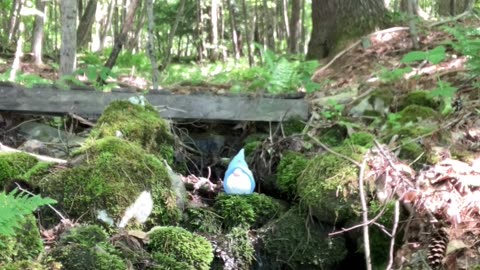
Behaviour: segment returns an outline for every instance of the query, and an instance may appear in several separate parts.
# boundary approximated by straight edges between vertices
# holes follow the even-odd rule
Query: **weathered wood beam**
[[[258,97],[232,96],[202,95],[177,95],[151,91],[150,93],[144,95],[149,102],[158,109],[161,116],[168,119],[230,120],[235,121],[271,121],[275,122],[284,120],[295,119],[308,120],[309,104],[303,99],[287,99]],[[50,88],[37,88],[27,89],[16,86],[0,85],[0,111],[53,114],[62,114],[73,113],[90,119],[98,117],[109,103],[115,100],[123,100],[139,94],[129,91],[122,91],[104,92],[85,90],[61,90]]]

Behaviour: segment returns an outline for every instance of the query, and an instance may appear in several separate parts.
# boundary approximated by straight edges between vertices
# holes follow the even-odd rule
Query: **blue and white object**
[[[226,171],[223,184],[225,192],[228,194],[252,194],[255,188],[255,182],[252,171],[248,168],[248,164],[246,163],[245,158],[244,149],[241,149],[237,155],[232,159]]]

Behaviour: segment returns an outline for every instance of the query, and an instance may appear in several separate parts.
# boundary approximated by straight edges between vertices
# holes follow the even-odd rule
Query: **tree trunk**
[[[20,64],[21,58],[23,55],[23,50],[22,52],[23,44],[23,33],[25,29],[23,22],[22,23],[20,19],[19,21],[19,32],[17,44],[14,61],[13,62],[9,77],[9,81],[14,82],[16,78],[16,74],[20,69]]]
[[[139,49],[141,41],[139,39],[140,34],[145,24],[146,18],[146,11],[145,9],[141,9],[141,2],[139,8],[140,9],[142,10],[138,15],[136,22],[136,26],[133,32],[133,33],[127,43],[128,44],[127,49],[130,53],[137,49],[137,51],[143,51],[143,49]]]
[[[241,0],[242,2],[242,8],[244,17],[244,21],[245,37],[247,41],[247,46],[248,58],[249,66],[252,67],[254,63],[253,62],[253,58],[251,44],[251,40],[249,37],[250,30],[248,18],[249,18],[248,15],[246,4],[246,0]]]
[[[288,7],[287,0],[283,0],[282,3],[282,14],[284,25],[285,33],[285,37],[288,43],[288,39],[290,35],[289,23],[288,14]]]
[[[157,61],[155,56],[154,35],[154,27],[153,4],[153,0],[147,0],[145,6],[146,11],[147,15],[148,27],[148,35],[147,50],[147,54],[149,57],[151,62],[152,70],[152,82],[153,90],[157,90],[158,88],[158,75]]]
[[[91,33],[91,29],[94,21],[97,8],[98,0],[89,0],[86,7],[82,17],[81,18],[78,26],[77,33],[77,47],[79,48],[84,47],[89,40],[89,33]]]
[[[299,44],[301,40],[301,35],[300,37],[301,31],[301,19],[300,21],[301,8],[302,0],[292,0],[292,4],[290,20],[289,27],[290,31],[290,35],[288,41],[288,49],[289,53],[296,54],[299,52]]]
[[[437,6],[436,4],[438,14],[441,16],[454,16],[462,13],[469,10],[469,1],[461,0],[437,0]]]
[[[8,34],[8,40],[6,40],[6,43],[9,44],[15,43],[14,38],[15,40],[15,34],[17,31],[19,26],[20,18],[20,12],[22,5],[22,0],[14,0],[12,4],[12,10],[11,8],[9,27],[7,32]]]
[[[167,45],[165,49],[163,62],[161,66],[162,70],[166,68],[170,62],[171,58],[171,48],[175,37],[176,31],[181,19],[183,18],[186,1],[187,0],[181,0],[180,5],[180,7],[176,17],[175,21],[170,30],[167,42]]]
[[[32,37],[33,35],[32,42],[32,52],[34,59],[36,65],[43,65],[42,54],[43,49],[44,29],[45,19],[47,18],[46,14],[45,1],[41,0],[36,0],[36,8],[42,15],[39,14],[35,15],[35,19],[33,32]]]
[[[197,31],[197,36],[198,44],[197,48],[198,52],[198,60],[202,62],[206,55],[204,36],[204,32],[205,24],[204,20],[203,9],[202,0],[198,0],[196,1],[197,5],[197,26],[198,24]]]
[[[263,0],[263,6],[262,4],[263,12],[263,18],[264,18],[263,22],[265,29],[264,34],[266,42],[265,43],[266,47],[271,50],[275,51],[275,25],[273,24],[275,15],[275,12],[272,12],[268,6],[268,4],[267,0]]]
[[[76,66],[76,36],[77,6],[77,2],[74,0],[60,0],[61,25],[61,37],[60,60],[60,77],[71,74]]]
[[[139,5],[140,0],[132,0],[128,9],[128,11],[122,26],[122,29],[114,43],[111,54],[105,64],[105,67],[112,69],[124,44],[126,42],[128,33],[132,27],[136,11]]]
[[[239,30],[238,29],[236,20],[237,16],[236,8],[232,2],[234,0],[226,0],[230,14],[229,14],[232,36],[232,40],[235,57],[236,60],[240,59],[240,57],[242,54],[241,35]]]
[[[219,39],[218,23],[219,13],[219,0],[211,0],[211,43],[212,49],[210,55],[210,59],[214,61],[218,59]]]
[[[336,1],[338,0],[312,0],[312,28],[311,37],[308,48],[307,59],[320,59],[325,57],[338,48],[336,48],[338,41],[342,40],[355,39],[371,31],[378,26],[382,27],[386,24],[385,15],[387,11],[382,0],[367,0],[363,1],[351,0]]]
[[[99,33],[99,38],[98,36],[99,42],[98,47],[97,49],[93,48],[94,51],[99,50],[103,50],[106,40],[108,32],[112,27],[112,20],[115,9],[114,4],[115,0],[110,0],[108,4],[107,11],[107,16],[101,16],[102,18],[99,22],[98,24],[100,28],[98,31]]]

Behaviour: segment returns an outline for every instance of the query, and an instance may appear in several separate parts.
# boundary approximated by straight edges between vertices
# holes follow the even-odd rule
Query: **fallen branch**
[[[41,161],[48,162],[63,164],[67,164],[67,160],[59,159],[41,155],[31,153],[22,151],[6,146],[1,143],[0,144],[0,152],[11,153],[24,153],[32,156],[36,158]]]
[[[368,211],[367,204],[364,192],[364,177],[367,160],[366,156],[361,165],[359,176],[359,194],[361,202],[362,212],[362,217],[363,223],[367,223],[369,222],[368,217]],[[369,226],[363,226],[363,230],[364,250],[365,254],[366,266],[367,270],[372,270],[371,257],[370,249],[369,234]]]
[[[451,22],[456,21],[462,18],[467,16],[467,15],[471,14],[471,10],[468,10],[458,15],[445,20],[444,20],[430,24],[428,27],[429,28],[435,27],[443,24]]]

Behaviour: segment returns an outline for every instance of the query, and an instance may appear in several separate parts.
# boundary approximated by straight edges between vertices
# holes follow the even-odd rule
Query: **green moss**
[[[153,254],[158,253],[163,254],[162,259],[165,257],[169,257],[178,262],[182,262],[188,265],[188,269],[194,269],[203,270],[210,269],[210,265],[213,260],[213,252],[211,244],[203,237],[192,233],[180,227],[174,227],[168,226],[166,227],[154,227],[149,233],[148,249]],[[155,263],[162,263],[162,261],[155,261]]]
[[[28,215],[15,231],[15,236],[6,236],[0,235],[0,239],[3,246],[0,246],[0,263],[6,263],[21,260],[28,260],[36,258],[44,249],[43,243],[36,222],[36,220],[33,215]]]
[[[80,244],[87,246],[93,246],[97,243],[103,242],[107,240],[108,235],[100,226],[94,225],[86,225],[84,226],[76,227],[69,230],[62,235],[58,245],[67,245],[71,243],[75,243]]]
[[[361,146],[364,147],[369,148],[373,146],[373,142],[375,138],[374,135],[371,134],[367,132],[357,132],[352,134],[351,134],[349,138],[345,140],[345,142],[344,143]]]
[[[372,260],[373,268],[376,269],[386,269],[388,262],[390,246],[390,242],[391,238],[388,236],[380,229],[376,226],[372,226],[370,229],[370,244]],[[386,207],[378,222],[387,228],[392,228],[393,225],[394,207],[395,202],[391,201],[385,206]],[[369,209],[369,216],[377,216],[383,209],[384,205],[374,200],[370,202]],[[363,241],[358,249],[363,250]],[[359,237],[358,241],[362,241]],[[400,243],[401,241],[399,238],[398,240]]]
[[[133,104],[128,101],[114,101],[105,109],[101,117],[99,118],[95,128],[91,131],[90,136],[97,139],[109,136],[115,136],[119,130],[125,139],[140,144],[143,148],[152,153],[158,155],[167,160],[168,164],[173,164],[174,151],[173,146],[174,140],[170,130],[169,124],[159,116],[158,112],[150,105],[143,106]]]
[[[158,224],[174,224],[180,219],[180,213],[175,202],[175,195],[171,189],[171,184],[164,164],[158,159],[144,150],[136,144],[114,137],[107,137],[96,141],[89,141],[78,153],[85,156],[84,162],[72,168],[59,170],[43,178],[39,183],[42,193],[58,201],[57,206],[67,212],[71,218],[77,218],[81,216],[83,221],[96,222],[97,210],[105,210],[114,219],[120,219],[127,207],[132,204],[142,191],[151,190],[154,206],[151,218]]]
[[[281,207],[279,203],[270,197],[263,194],[254,193],[250,195],[236,195],[218,194],[214,207],[223,218],[223,226],[228,230],[234,227],[241,226],[248,228],[256,228],[260,227],[271,219],[278,215],[281,210]]]
[[[170,257],[162,252],[154,252],[152,255],[153,263],[154,261],[153,266],[152,266],[148,269],[161,270],[195,270],[195,268],[187,263],[179,261],[178,261],[174,258]]]
[[[406,97],[402,100],[400,105],[399,108],[401,110],[410,105],[416,105],[431,108],[435,110],[439,110],[441,104],[435,100],[434,99],[433,97],[429,96],[429,92],[425,91],[414,91],[409,93],[408,93]]]
[[[401,150],[399,154],[399,158],[402,159],[412,161],[418,159],[416,158],[421,158],[416,162],[419,163],[424,163],[426,160],[426,156],[422,153],[424,153],[424,149],[423,148],[419,143],[413,142],[405,142],[407,143],[402,143]]]
[[[65,246],[60,246],[53,249],[50,253],[51,259],[61,263],[62,269],[69,270],[123,270],[127,269],[126,264],[111,245],[106,243],[100,243],[90,246],[76,243],[72,243]]]
[[[235,227],[225,236],[228,242],[228,246],[231,253],[235,259],[235,263],[238,269],[250,269],[255,259],[255,250],[251,241],[250,240],[249,233],[247,229],[240,227]]]
[[[356,197],[358,190],[358,167],[342,157],[328,153],[317,156],[309,161],[303,173],[299,178],[298,183],[298,194],[304,204],[312,208],[314,214],[320,221],[330,223],[336,221],[341,222],[357,215],[358,201]],[[363,147],[346,145],[344,146],[332,148],[332,150],[358,161],[362,161],[362,156],[365,151]]]
[[[304,128],[305,128],[305,123],[301,120],[297,120],[293,119],[283,123],[283,129],[286,136],[290,136],[290,135],[302,133]]]
[[[278,165],[277,170],[277,185],[280,190],[288,194],[288,196],[292,198],[296,196],[297,192],[297,180],[305,168],[307,164],[308,160],[300,153],[288,151],[283,156]]]
[[[48,174],[50,173],[50,170],[56,165],[53,163],[49,163],[40,161],[31,168],[21,176],[22,179],[26,179],[27,181],[32,183],[36,183],[39,181]]]
[[[183,227],[187,228],[190,231],[213,234],[217,234],[221,232],[221,217],[216,213],[212,210],[208,208],[188,208],[186,211],[186,217],[183,223]]]
[[[399,123],[404,124],[411,122],[415,123],[421,120],[426,119],[438,119],[439,117],[439,113],[433,109],[429,107],[427,107],[416,105],[409,105],[399,112],[400,118],[398,119]]]
[[[0,264],[0,269],[5,270],[47,270],[47,268],[36,262],[27,260],[19,260],[21,261],[17,261],[3,265]]]
[[[287,266],[290,269],[328,269],[345,258],[347,251],[343,237],[329,238],[327,229],[322,228],[322,226],[308,222],[310,220],[305,211],[301,211],[298,207],[294,207],[274,222],[270,224],[261,231],[261,238],[264,243],[264,247],[265,251],[269,257],[273,258],[272,263],[280,264],[274,269],[282,269]]]
[[[23,153],[0,153],[0,188],[4,189],[3,188],[5,180],[11,178],[18,178],[25,173],[31,168],[37,164],[38,160],[34,157],[30,155]]]
[[[333,126],[335,127],[328,128],[323,131],[319,137],[319,140],[329,146],[337,146],[342,144],[344,140],[347,135],[347,132],[345,128],[341,126]]]

